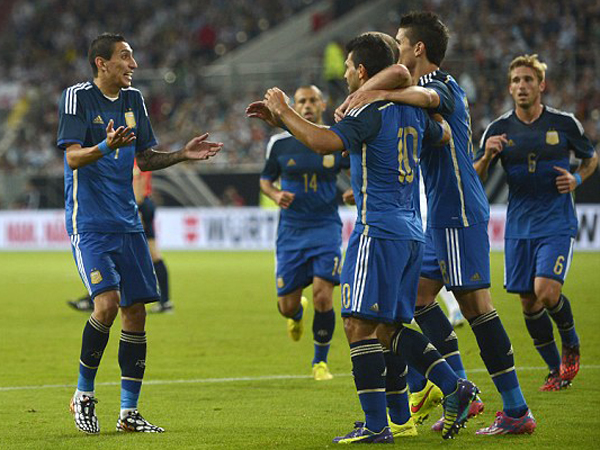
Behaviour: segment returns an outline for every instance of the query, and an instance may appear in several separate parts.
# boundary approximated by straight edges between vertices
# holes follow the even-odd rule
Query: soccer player
[[[64,156],[66,223],[77,268],[84,284],[94,302],[94,310],[83,331],[77,389],[70,402],[77,429],[88,434],[97,434],[100,430],[95,408],[94,380],[109,337],[109,331],[120,309],[121,313],[121,335],[118,358],[121,369],[121,409],[117,422],[117,431],[144,432],[161,432],[165,430],[146,421],[137,409],[146,363],[145,304],[159,300],[159,293],[148,246],[140,220],[132,186],[134,156],[143,171],[160,169],[187,160],[203,160],[213,156],[221,149],[222,144],[207,141],[207,134],[192,138],[181,151],[163,154],[152,149],[158,143],[154,137],[141,92],[131,87],[133,74],[137,66],[131,47],[121,35],[101,34],[91,44],[88,57],[93,73],[93,81],[76,84],[63,92],[59,107],[58,146],[65,150]]]
[[[313,284],[313,302],[315,311],[312,325],[314,348],[312,371],[315,380],[328,380],[333,378],[326,363],[335,325],[335,316],[332,299],[334,287],[338,285],[342,267],[341,242],[342,223],[338,211],[336,199],[336,177],[341,170],[349,168],[349,158],[342,158],[341,154],[318,156],[288,132],[272,136],[267,148],[267,157],[260,181],[261,190],[281,208],[276,245],[276,283],[279,312],[287,319],[288,333],[292,340],[298,341],[303,333],[303,313],[308,301],[302,296],[303,288]],[[299,87],[294,94],[294,109],[305,119],[318,125],[323,125],[322,115],[327,106],[320,88],[312,85]],[[279,178],[281,187],[276,187],[275,183]]]
[[[415,319],[423,331],[461,377],[465,374],[454,329],[434,299],[443,286],[453,292],[476,337],[482,359],[503,401],[503,408],[491,426],[477,431],[477,435],[533,433],[536,424],[520,388],[515,368],[511,342],[492,303],[490,292],[489,240],[487,232],[489,217],[489,205],[482,185],[473,166],[473,153],[468,102],[464,92],[451,75],[439,69],[447,48],[449,31],[436,14],[428,12],[413,12],[402,16],[396,38],[400,48],[400,60],[408,69],[419,85],[400,90],[368,92],[372,89],[393,89],[402,70],[400,65],[393,66],[372,79],[354,99],[348,99],[342,107],[355,107],[377,100],[395,101],[426,107],[441,114],[448,122],[452,131],[452,138],[443,152],[429,145],[424,145],[421,164],[428,200],[428,226],[415,315]],[[422,378],[409,377],[413,395],[411,406],[417,422],[424,420],[438,401],[433,395],[437,391]],[[474,415],[483,411],[483,403],[476,401],[468,415]],[[442,418],[432,427],[436,431],[441,430],[444,422]]]
[[[472,383],[458,377],[434,346],[422,334],[401,325],[412,321],[422,253],[423,237],[418,204],[418,173],[416,165],[423,139],[438,142],[450,136],[421,109],[387,102],[377,102],[349,112],[344,120],[329,129],[320,127],[305,120],[286,104],[284,93],[275,88],[268,91],[265,98],[266,105],[300,141],[319,154],[328,154],[346,149],[350,152],[352,186],[357,206],[357,220],[350,240],[342,273],[342,313],[346,335],[349,342],[356,388],[366,419],[347,435],[333,439],[338,443],[364,443],[393,442],[393,435],[415,428],[410,421],[406,384],[406,360],[438,384],[446,396],[445,401],[446,420],[443,433],[444,438],[452,438],[466,419],[468,407],[478,390]],[[392,51],[379,36],[362,35],[349,42],[345,76],[351,93],[393,61]],[[387,370],[381,343],[404,362],[399,371]],[[386,412],[386,392],[392,428],[388,427]]]
[[[134,194],[139,211],[142,224],[144,229],[160,290],[160,301],[151,308],[150,312],[157,313],[172,312],[174,307],[169,294],[169,281],[168,272],[159,249],[156,242],[156,236],[154,222],[156,207],[152,197],[152,171],[142,172],[134,160],[133,185]]]
[[[575,328],[570,302],[562,292],[562,286],[566,278],[573,254],[573,246],[577,230],[577,225],[572,192],[595,171],[598,157],[578,120],[571,114],[543,105],[541,97],[545,89],[546,64],[539,61],[537,55],[521,55],[512,60],[508,72],[509,90],[515,105],[514,109],[499,117],[488,126],[482,138],[475,167],[482,180],[486,179],[490,165],[500,160],[507,175],[509,193],[505,237],[505,287],[508,292],[519,294],[527,328],[537,350],[550,370],[541,391],[553,391],[567,388],[579,370],[580,344]],[[583,162],[573,175],[569,170],[570,150]],[[554,339],[552,320],[556,324],[562,343],[562,360]]]
[[[155,205],[152,199],[152,172],[141,172],[134,161],[133,184],[134,194],[139,211],[142,224],[148,244],[160,290],[160,301],[149,311],[159,313],[173,311],[173,305],[169,298],[168,272],[156,243],[154,223]],[[89,294],[87,294],[76,300],[71,300],[66,303],[78,311],[88,312],[94,311],[94,305],[92,299]]]

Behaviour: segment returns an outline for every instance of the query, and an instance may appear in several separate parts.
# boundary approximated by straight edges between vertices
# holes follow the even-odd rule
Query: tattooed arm
[[[190,140],[183,149],[175,152],[160,152],[150,148],[138,153],[136,157],[139,168],[143,171],[152,171],[162,169],[184,161],[193,160],[205,160],[211,158],[221,150],[223,143],[218,143],[207,141],[208,133],[205,133]]]

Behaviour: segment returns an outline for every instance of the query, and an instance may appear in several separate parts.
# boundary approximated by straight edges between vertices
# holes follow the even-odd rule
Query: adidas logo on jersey
[[[99,115],[93,120],[93,124],[104,124],[104,122],[101,116]]]
[[[289,166],[295,166],[296,164],[295,160],[293,159],[289,159],[286,165]]]
[[[371,310],[375,312],[379,312],[379,308],[377,303],[376,303],[370,307],[370,311]]]
[[[509,139],[507,144],[506,145],[507,147],[511,147],[516,145],[515,144],[513,140],[511,139]]]

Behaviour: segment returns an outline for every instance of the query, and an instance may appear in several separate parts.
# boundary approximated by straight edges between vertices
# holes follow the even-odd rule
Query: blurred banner
[[[229,208],[158,208],[155,223],[159,248],[166,250],[273,250],[275,241],[278,215],[278,210],[250,207],[233,207]],[[64,210],[45,210],[37,211],[21,210],[19,211],[0,211],[0,250],[9,251],[32,250],[70,250],[70,241],[64,226]],[[575,249],[581,251],[600,251],[600,204],[583,204],[577,206],[579,229]],[[489,227],[491,246],[493,250],[502,250],[505,222],[505,206],[492,205]],[[356,213],[353,208],[340,208],[343,225],[343,241],[345,246],[352,231]]]

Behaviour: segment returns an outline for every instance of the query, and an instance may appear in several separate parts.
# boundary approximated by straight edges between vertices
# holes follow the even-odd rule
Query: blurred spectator
[[[238,191],[236,187],[232,185],[225,186],[225,188],[221,196],[221,204],[224,206],[234,206],[236,207],[245,206],[246,203],[245,200]]]

